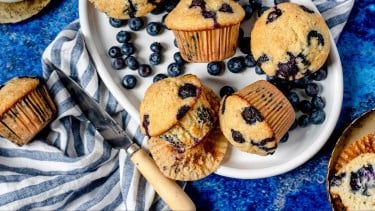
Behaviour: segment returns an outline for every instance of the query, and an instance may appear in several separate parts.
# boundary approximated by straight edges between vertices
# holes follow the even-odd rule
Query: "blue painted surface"
[[[211,175],[201,180],[188,183],[186,190],[196,204],[199,210],[277,210],[281,209],[290,210],[310,210],[314,208],[320,210],[330,210],[325,187],[325,178],[329,156],[335,142],[345,127],[356,117],[375,106],[375,20],[373,16],[375,9],[375,1],[356,1],[348,22],[338,43],[338,48],[342,61],[344,77],[344,103],[338,124],[331,137],[321,151],[308,162],[289,173],[265,179],[247,180],[232,179],[216,175]],[[46,47],[67,24],[78,18],[78,1],[71,0],[54,1],[38,15],[21,23],[0,25],[0,85],[13,77],[23,75],[42,76],[41,61],[41,55]]]

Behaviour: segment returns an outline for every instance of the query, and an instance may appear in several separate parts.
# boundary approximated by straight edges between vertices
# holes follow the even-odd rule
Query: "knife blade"
[[[85,116],[95,127],[109,144],[113,147],[118,149],[121,148],[125,149],[133,163],[140,172],[153,187],[159,195],[172,210],[194,210],[196,209],[194,204],[190,198],[176,182],[164,176],[148,153],[131,140],[131,139],[118,123],[74,81],[61,70],[51,64],[52,67],[55,71],[66,88],[79,106]]]

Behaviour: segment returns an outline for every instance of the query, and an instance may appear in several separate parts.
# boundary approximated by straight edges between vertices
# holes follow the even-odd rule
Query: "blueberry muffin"
[[[260,80],[247,86],[231,95],[226,96],[222,99],[219,114],[220,126],[225,136],[233,146],[242,151],[263,156],[269,155],[274,153],[280,140],[287,132],[295,120],[295,113],[292,106],[284,95],[272,84],[264,80]]]
[[[22,1],[4,2],[0,2],[0,23],[16,23],[22,21],[31,17],[37,14],[38,13],[49,4],[50,0],[24,0]]]
[[[327,25],[320,14],[304,6],[293,3],[280,3],[264,12],[255,23],[251,33],[251,51],[257,63],[266,74],[270,76],[276,76],[283,79],[294,80],[301,78],[320,69],[327,60],[330,50],[330,33]]]
[[[0,88],[0,97],[1,101],[0,108],[0,135],[19,145],[25,144],[28,142],[52,120],[53,120],[56,114],[56,107],[50,96],[46,87],[42,79],[30,77],[18,77],[9,81]]]
[[[330,188],[330,193],[335,203],[335,208],[342,210],[375,210],[375,153],[363,153],[351,160],[337,172],[331,181]]]
[[[128,19],[134,17],[140,17],[145,15],[152,11],[162,0],[107,0],[90,0],[95,6],[99,11],[104,12],[107,16],[118,19]]]
[[[182,151],[194,146],[202,140],[214,126],[217,119],[217,115],[212,106],[212,93],[209,88],[203,86],[199,78],[194,75],[186,75],[180,77],[164,79],[152,84],[146,91],[140,106],[140,111],[141,129],[144,134],[150,137],[158,137],[163,139]]]
[[[341,152],[336,161],[334,168],[334,175],[330,181],[329,190],[331,196],[333,207],[337,210],[375,210],[375,137],[373,133],[366,135],[355,141],[348,146]]]
[[[233,0],[181,0],[178,4],[168,15],[165,20],[167,27],[172,30],[176,38],[177,44],[182,57],[187,61],[192,62],[206,62],[223,60],[235,54],[237,47],[237,43],[239,32],[240,24],[244,17],[245,13],[241,5]]]
[[[222,134],[219,128],[214,128],[203,140],[193,147],[182,152],[174,147],[164,140],[157,137],[153,137],[148,140],[148,146],[153,158],[161,171],[166,177],[176,180],[187,181],[197,180],[207,176],[217,169],[224,158],[228,147],[228,142]]]

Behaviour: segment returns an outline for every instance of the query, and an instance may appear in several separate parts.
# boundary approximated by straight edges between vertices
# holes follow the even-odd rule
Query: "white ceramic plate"
[[[248,179],[269,177],[287,172],[301,165],[318,152],[325,143],[334,129],[340,113],[343,94],[343,84],[341,63],[333,38],[331,52],[328,62],[328,78],[320,83],[323,88],[321,95],[326,99],[326,121],[320,125],[311,125],[305,128],[299,128],[291,132],[287,142],[280,144],[274,155],[264,157],[245,153],[230,147],[228,154],[216,173],[227,177]],[[138,108],[145,90],[152,82],[152,76],[145,78],[138,77],[137,72],[126,68],[120,71],[112,69],[111,60],[107,54],[108,49],[114,45],[121,46],[116,40],[116,33],[121,30],[131,30],[126,26],[119,28],[113,28],[109,23],[105,14],[98,12],[92,4],[87,1],[79,1],[80,22],[88,49],[94,61],[100,76],[108,88],[121,105],[139,122],[139,115]],[[185,64],[185,73],[192,73],[198,75],[204,83],[218,93],[221,87],[229,84],[237,90],[259,79],[265,79],[265,75],[257,75],[252,67],[238,74],[231,73],[227,70],[220,76],[212,76],[207,73],[206,63]],[[167,67],[173,60],[173,54],[179,50],[173,45],[174,37],[171,31],[165,30],[159,35],[150,37],[145,29],[133,33],[137,36],[133,39],[137,49],[136,56],[140,63],[148,63],[148,58],[151,53],[149,46],[153,41],[158,41],[165,47],[162,64],[155,66],[153,75],[160,73],[166,73]],[[134,89],[128,90],[122,87],[121,78],[127,74],[131,74],[137,76],[138,84]],[[243,23],[242,26],[245,31],[245,36],[249,36],[250,30],[255,17]],[[293,0],[292,2],[300,3],[317,11],[311,1]],[[147,21],[160,21],[162,16],[148,15]],[[237,54],[241,55],[239,49]]]

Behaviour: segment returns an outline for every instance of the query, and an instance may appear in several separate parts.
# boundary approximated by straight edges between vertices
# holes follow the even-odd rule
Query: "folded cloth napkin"
[[[43,75],[58,107],[58,117],[48,127],[31,142],[23,147],[19,147],[0,137],[0,210],[25,210],[34,209],[57,210],[61,209],[78,210],[147,210],[151,209],[160,210],[167,208],[163,201],[158,198],[152,188],[138,172],[133,165],[124,151],[112,149],[81,112],[79,108],[59,81],[58,77],[50,66],[52,64],[71,76],[90,95],[122,126],[135,141],[145,147],[146,139],[141,133],[136,121],[121,107],[105,86],[96,73],[95,66],[86,48],[83,36],[80,31],[80,25],[78,21],[74,21],[65,28],[46,49],[42,56],[43,70]],[[317,0],[313,1],[326,20],[336,41],[349,16],[354,0]]]

